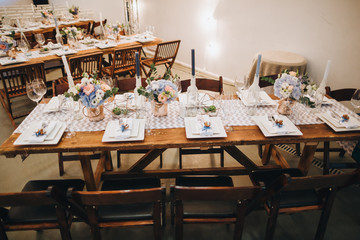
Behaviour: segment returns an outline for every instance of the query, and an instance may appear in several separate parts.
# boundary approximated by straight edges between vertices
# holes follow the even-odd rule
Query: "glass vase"
[[[93,122],[97,122],[103,120],[105,116],[104,114],[104,110],[103,105],[101,105],[94,108],[89,108],[85,107],[83,108],[83,112],[84,116],[86,116],[89,120],[89,121]]]
[[[166,103],[161,103],[154,101],[152,101],[152,107],[153,115],[157,117],[167,116],[168,112],[168,104]]]
[[[277,110],[279,114],[286,115],[291,115],[293,109],[292,109],[296,102],[294,100],[287,98],[285,99],[283,99],[279,100],[278,104],[278,108]]]

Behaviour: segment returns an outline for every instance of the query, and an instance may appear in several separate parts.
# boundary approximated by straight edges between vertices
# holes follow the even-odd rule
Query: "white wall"
[[[328,58],[332,60],[332,65],[328,82],[334,89],[344,87],[360,87],[359,81],[360,75],[356,73],[360,66],[360,1],[356,0],[226,0],[140,0],[140,25],[143,30],[146,25],[155,25],[157,35],[165,40],[182,39],[178,59],[179,60],[190,64],[190,49],[195,47],[197,67],[232,79],[236,76],[242,76],[247,73],[254,56],[258,51],[274,49],[294,52],[303,55],[308,61],[308,72],[315,81],[321,81]]]
[[[30,4],[34,2],[31,0],[0,0],[0,6],[15,5]]]

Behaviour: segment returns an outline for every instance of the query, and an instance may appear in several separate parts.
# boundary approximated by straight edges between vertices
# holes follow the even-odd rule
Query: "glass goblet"
[[[17,41],[17,45],[20,50],[24,53],[25,57],[26,59],[28,55],[29,54],[27,54],[30,48],[30,46],[28,44],[24,39],[21,39]]]
[[[356,110],[360,108],[360,89],[357,89],[354,93],[351,99],[351,103],[355,109]]]
[[[35,88],[31,82],[27,82],[26,85],[26,89],[27,95],[31,101],[37,102],[35,103],[38,104],[40,100],[42,97],[43,96],[36,92],[35,89]]]
[[[45,42],[45,38],[43,34],[41,33],[38,33],[34,34],[36,42],[40,45],[40,49],[42,47]]]
[[[72,98],[71,97],[69,98],[65,98],[62,102],[60,106],[60,110],[57,114],[57,116],[61,121],[65,120],[66,124],[66,133],[65,138],[70,138],[76,135],[76,132],[74,132],[72,127],[75,114],[74,111],[74,102]]]

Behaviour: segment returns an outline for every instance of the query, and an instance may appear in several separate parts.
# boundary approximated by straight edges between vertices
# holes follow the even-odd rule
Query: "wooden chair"
[[[92,22],[94,23],[92,24],[90,34],[94,36],[94,37],[98,37],[97,36],[95,33],[95,28],[99,27],[100,25],[100,21],[96,22]],[[103,20],[102,24],[104,27],[107,21],[107,19],[105,19],[106,20]]]
[[[84,34],[86,34],[84,35],[90,34],[92,25],[91,26],[91,22],[83,22],[76,24],[75,27],[78,28],[82,29]]]
[[[24,187],[21,192],[5,193],[0,193],[0,239],[8,240],[6,233],[8,231],[34,230],[53,229],[59,229],[61,234],[62,239],[71,239],[70,231],[70,227],[72,219],[72,215],[69,215],[64,208],[51,198],[50,193],[54,185],[56,187],[65,193],[67,188],[71,187],[82,191],[85,182],[79,179],[74,180],[49,180],[29,181]],[[10,207],[10,209],[3,208],[5,207]]]
[[[102,68],[102,72],[114,78],[116,75],[125,74],[129,73],[131,77],[135,76],[136,72],[136,68],[135,53],[138,52],[140,56],[142,48],[140,44],[140,46],[132,47],[127,48],[115,49],[113,53],[112,62],[110,66]]]
[[[278,214],[283,213],[291,214],[305,211],[318,210],[322,210],[316,234],[315,239],[320,240],[324,238],[326,228],[335,196],[338,190],[359,181],[359,171],[347,174],[333,175],[309,176],[303,176],[299,169],[289,169],[284,171],[282,173],[278,170],[272,171],[260,170],[254,171],[249,175],[255,184],[264,186],[271,191],[273,186],[274,180],[278,178],[280,174],[285,173],[283,187],[272,191],[274,194],[266,201],[265,206],[266,211],[269,215],[267,224],[266,235],[266,239],[269,240],[274,239],[275,230]]]
[[[115,83],[115,87],[119,88],[118,92],[121,93],[129,92],[134,90],[136,86],[136,79],[134,78],[128,78],[124,79],[116,79]],[[117,150],[117,168],[120,168],[121,164],[121,154],[145,154],[150,150],[146,149],[139,149],[137,150]],[[147,83],[146,82],[146,78],[141,78],[142,83],[142,87],[146,87]],[[161,153],[160,155],[160,168],[162,168],[163,164],[163,157]]]
[[[142,60],[141,65],[142,68],[146,76],[148,77],[151,75],[152,71],[150,67],[153,63],[156,66],[161,65],[165,65],[167,72],[169,69],[171,74],[171,69],[175,61],[177,55],[181,40],[177,40],[173,41],[163,42],[158,44],[153,58],[147,59]],[[148,72],[146,70],[144,66],[150,68]]]
[[[256,186],[246,187],[240,187],[226,186],[232,184],[231,178],[227,177],[216,177],[213,179],[210,177],[181,177],[176,180],[176,185],[174,188],[173,193],[175,201],[175,239],[179,240],[183,239],[183,224],[188,223],[223,223],[228,224],[233,223],[235,224],[234,239],[241,239],[248,204],[257,196],[260,191],[260,187]]]
[[[323,174],[329,174],[329,169],[334,168],[338,169],[353,168],[360,168],[360,163],[353,161],[355,162],[342,162],[334,163],[336,162],[331,163],[330,160],[330,155],[329,157],[330,152],[339,152],[339,157],[344,157],[346,151],[342,148],[330,148],[330,142],[326,141],[328,142],[324,142],[324,146],[325,147],[316,149],[317,152],[322,152],[324,153],[323,158]],[[326,89],[327,95],[340,102],[345,101],[350,101],[353,95],[357,89],[353,88],[348,88],[333,90],[328,86]]]
[[[74,81],[81,80],[83,77],[83,73],[86,72],[89,74],[91,74],[95,72],[98,74],[98,77],[101,77],[102,69],[102,57],[103,53],[101,51],[97,51],[97,52],[70,57],[69,58],[70,71],[72,76],[73,76]]]
[[[79,217],[83,215],[88,216],[84,219],[90,226],[93,239],[101,240],[100,228],[111,228],[116,227],[153,225],[154,229],[154,235],[155,239],[161,239],[161,212],[163,208],[161,206],[164,196],[165,191],[161,187],[159,179],[129,179],[121,180],[105,181],[102,186],[101,191],[73,191],[68,194],[69,200],[76,203],[73,208],[73,213]]]
[[[44,62],[38,62],[36,63],[30,63],[20,64],[10,68],[11,67],[2,68],[0,71],[0,76],[2,83],[3,87],[0,91],[0,98],[1,102],[7,113],[14,128],[16,128],[15,119],[28,115],[33,109],[29,109],[28,111],[20,113],[14,113],[12,106],[12,99],[16,98],[20,96],[26,95],[26,83],[31,81],[37,78],[42,78],[46,83],[46,78],[44,68]]]
[[[220,154],[220,166],[224,168],[224,150],[220,147],[212,147],[214,148],[204,149],[189,149],[179,148],[179,167],[181,170],[182,166],[182,155],[204,154],[207,154],[216,153]],[[222,76],[219,76],[219,80],[202,78],[197,78],[196,81],[196,85],[199,90],[203,90],[215,92],[221,94],[223,91],[223,81]],[[186,92],[188,87],[190,86],[190,79],[186,80],[182,80],[181,83],[182,92]]]

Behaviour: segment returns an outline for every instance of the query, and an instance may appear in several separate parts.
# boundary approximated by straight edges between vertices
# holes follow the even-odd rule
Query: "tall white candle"
[[[62,59],[65,70],[66,71],[69,85],[69,88],[73,88],[74,87],[74,83],[69,67],[67,60],[64,54],[62,57]]]
[[[100,23],[102,27],[102,12],[99,13]]]
[[[330,68],[331,64],[331,60],[328,60],[326,68],[323,79],[322,81],[326,84]]]
[[[66,2],[66,6],[69,10],[69,4],[67,0]]]

